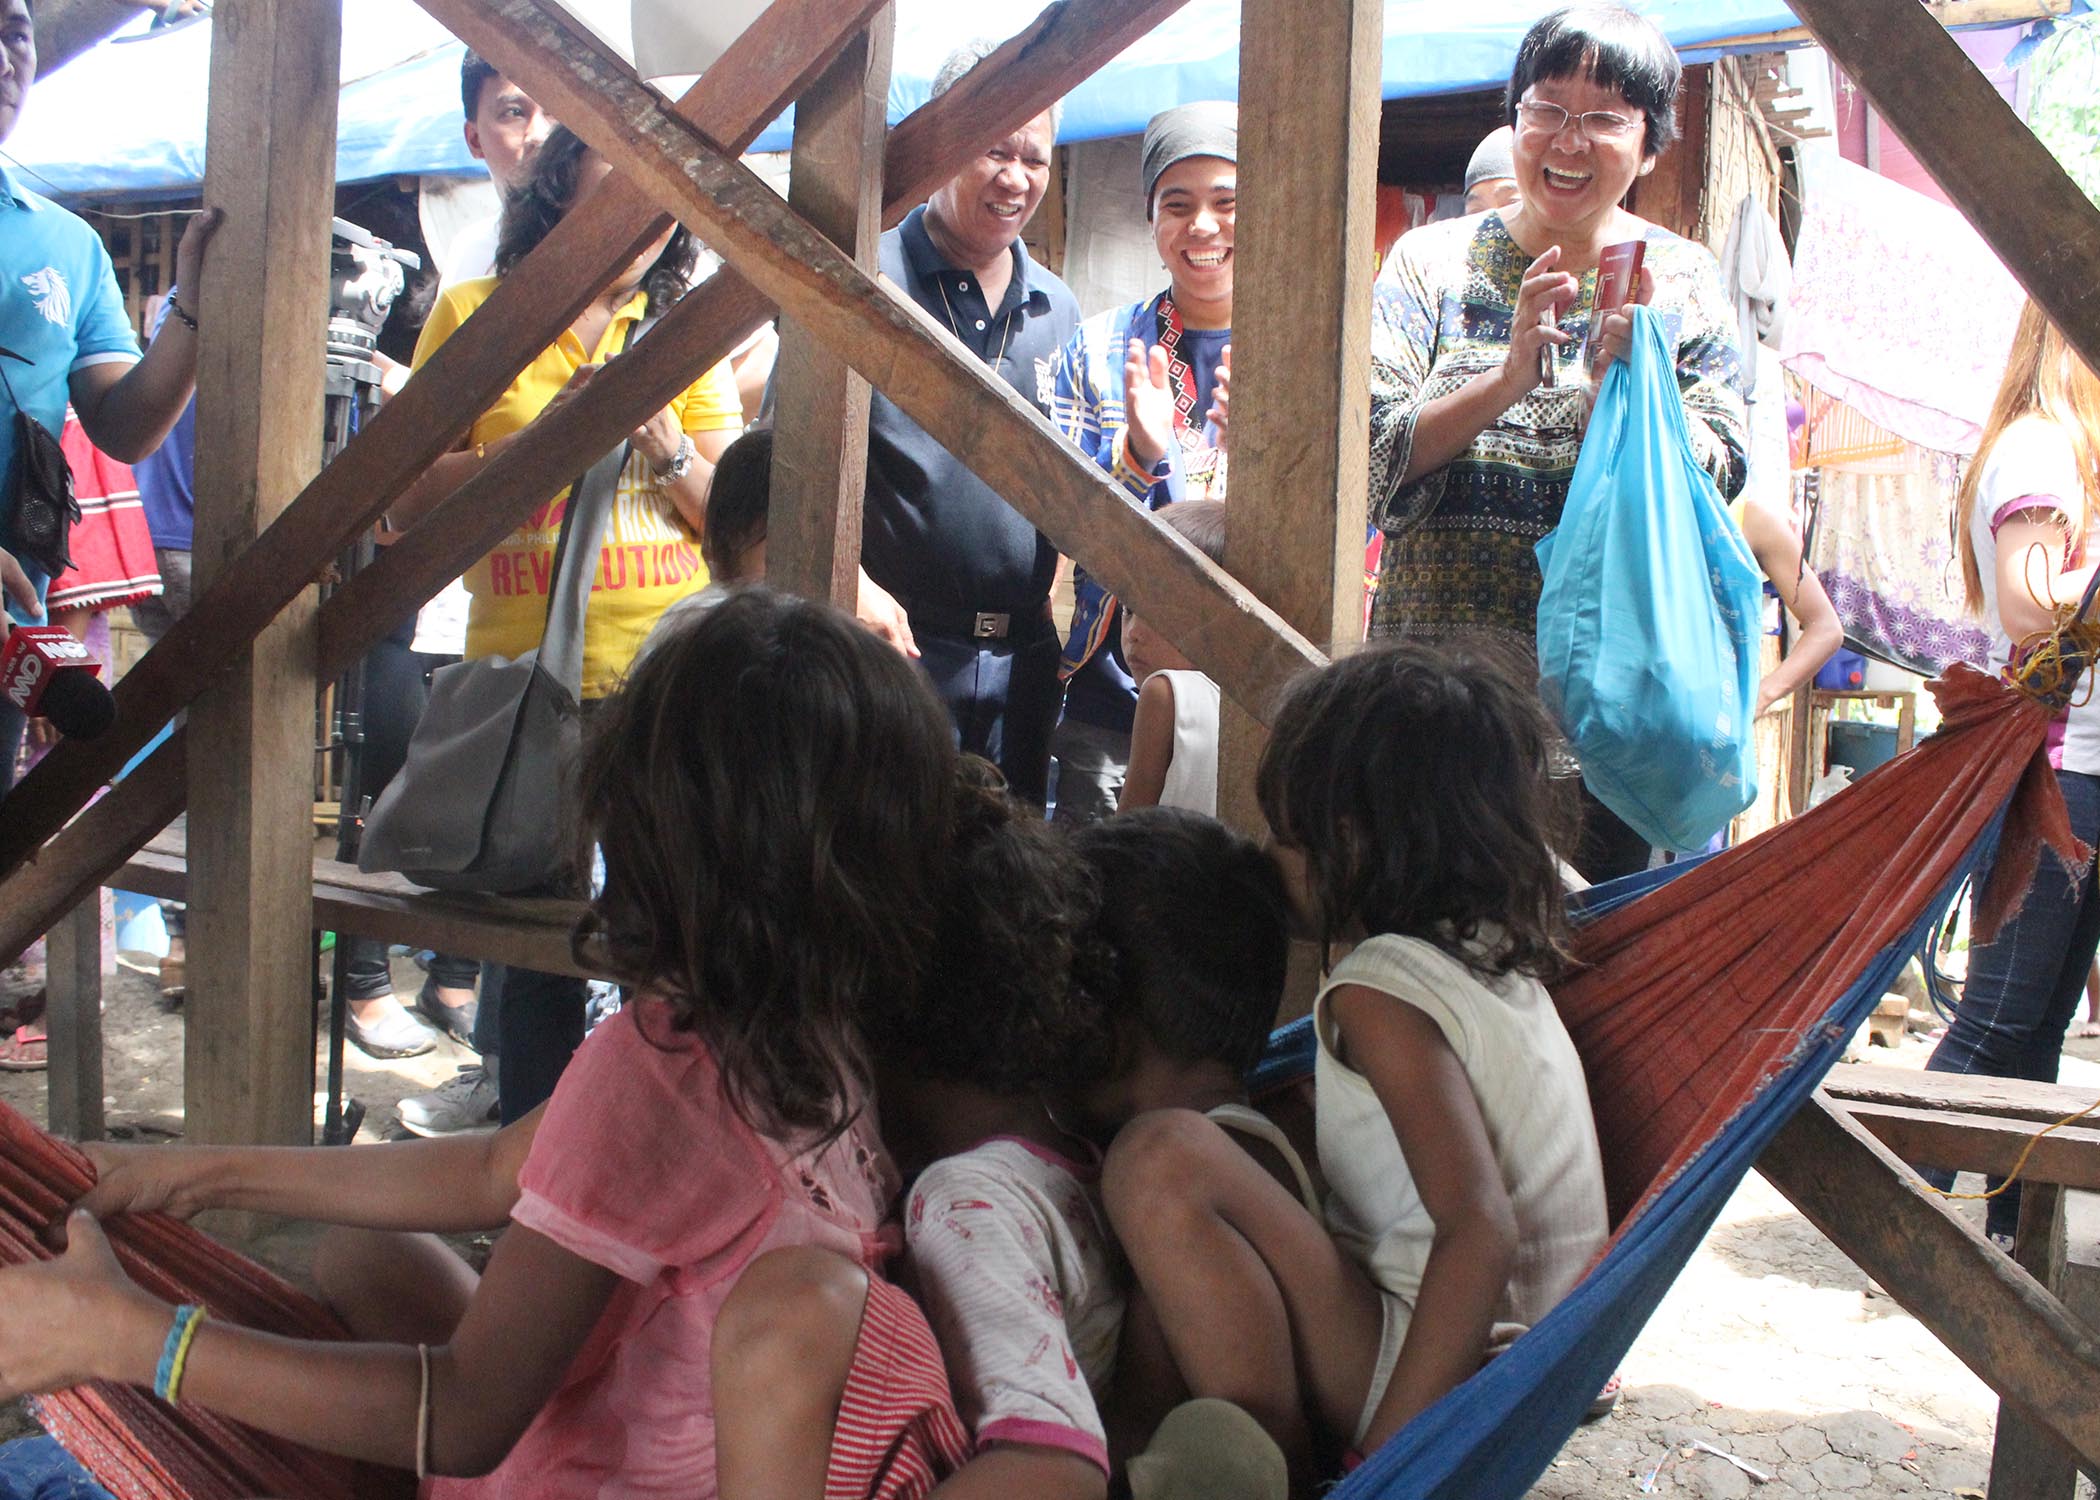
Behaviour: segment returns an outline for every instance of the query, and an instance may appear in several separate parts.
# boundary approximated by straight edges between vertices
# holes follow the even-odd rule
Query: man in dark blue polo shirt
[[[872,627],[918,657],[951,711],[961,746],[997,762],[1015,792],[1040,804],[1046,799],[1050,740],[1059,709],[1059,643],[1048,605],[1057,552],[1013,507],[877,392],[872,401],[859,614]],[[1018,239],[1047,187],[1057,114],[1054,108],[987,150],[881,240],[880,269],[1018,392],[1048,412],[1051,362],[1078,323],[1078,304],[1065,283],[1030,258]],[[992,50],[987,42],[960,49],[939,70],[932,91],[938,96]]]

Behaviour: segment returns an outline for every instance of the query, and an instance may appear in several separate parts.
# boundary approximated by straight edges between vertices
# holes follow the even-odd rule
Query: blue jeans
[[[1046,603],[1038,614],[1014,613],[1009,639],[981,641],[914,628],[922,666],[949,711],[961,750],[983,756],[999,766],[1012,792],[1042,808],[1047,802],[1051,740],[1063,698],[1057,675],[1061,646]]]
[[[360,768],[360,796],[375,800],[405,764],[412,735],[428,701],[428,676],[436,667],[456,658],[429,656],[409,649],[416,619],[412,615],[396,631],[373,647],[363,663],[363,730],[365,739]],[[393,993],[387,942],[369,937],[346,934],[341,940],[347,942],[347,998],[367,1001]],[[429,968],[433,984],[439,988],[474,989],[482,967],[477,959],[437,954]]]
[[[1947,1031],[1926,1066],[1928,1070],[2054,1083],[2057,1079],[2063,1039],[2077,1009],[2100,936],[2100,892],[2091,863],[2071,879],[2046,851],[2020,908],[1989,945],[1973,949],[1962,1000]],[[2100,846],[2100,776],[2060,770],[2057,774],[2074,835],[2092,846]],[[1994,1234],[2012,1234],[2017,1227],[2018,1185],[1988,1202],[1987,1229]],[[1950,1187],[1954,1174],[1933,1168],[1920,1174],[1940,1188]]]
[[[113,1500],[109,1493],[50,1436],[17,1439],[0,1446],[0,1500]]]

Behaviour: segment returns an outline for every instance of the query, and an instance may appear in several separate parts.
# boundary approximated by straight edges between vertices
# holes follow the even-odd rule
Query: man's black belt
[[[1032,612],[1028,610],[977,610],[962,606],[922,605],[914,603],[906,605],[906,612],[915,630],[922,628],[936,634],[981,641],[1004,641],[1010,637],[1016,618],[1025,624]]]

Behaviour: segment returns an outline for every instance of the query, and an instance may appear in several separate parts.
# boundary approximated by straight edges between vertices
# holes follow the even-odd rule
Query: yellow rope
[[[1979,1193],[1958,1193],[1937,1188],[1928,1183],[1923,1185],[1927,1191],[1945,1199],[1963,1201],[1989,1200],[2005,1192],[2017,1182],[2033,1151],[2044,1137],[2091,1114],[2100,1107],[2100,1099],[2096,1099],[2092,1104],[2045,1127],[2029,1139],[2013,1166],[1998,1187]]]
[[[2082,675],[2074,690],[2083,694],[2068,706],[2081,707],[2091,701],[2100,671],[2094,670],[2100,658],[2100,620],[2079,620],[2077,601],[2054,605],[2052,626],[2023,637],[2014,650],[2007,677],[2014,687],[2031,697],[2057,708],[2067,707],[2068,655],[2078,656]],[[2038,545],[2029,551],[2040,552]]]

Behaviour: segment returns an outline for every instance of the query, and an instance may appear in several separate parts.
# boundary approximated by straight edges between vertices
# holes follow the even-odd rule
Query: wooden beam
[[[1959,1114],[1992,1116],[2045,1123],[2056,1122],[2095,1104],[2095,1089],[1984,1076],[1921,1071],[1884,1065],[1856,1064],[1834,1071],[1823,1087],[1831,1098],[1847,1108],[1867,1104]]]
[[[927,432],[1005,497],[1062,550],[1086,562],[1105,585],[1156,621],[1195,663],[1259,718],[1267,718],[1281,689],[1303,669],[1324,663],[1322,653],[1212,563],[1150,516],[1128,505],[1108,478],[1065,443],[1038,411],[990,373],[920,310],[882,289],[757,178],[667,111],[623,63],[610,64],[593,49],[563,46],[569,29],[538,0],[426,0],[478,51],[506,53],[499,65],[538,96],[556,95],[589,112],[569,123],[666,205],[786,313],[803,321]]]
[[[1937,1109],[1838,1102],[1841,1109],[1902,1160],[1951,1170],[2006,1175],[2033,1143],[2021,1175],[2024,1179],[2052,1183],[2086,1191],[2100,1191],[2100,1130],[2068,1127],[2035,1139],[2044,1126],[2035,1122],[1985,1115],[1951,1114]]]
[[[195,573],[206,589],[311,479],[320,464],[328,287],[342,0],[246,0],[214,19],[205,198],[227,214],[197,289],[203,319],[198,366]],[[184,1062],[185,1133],[204,1143],[305,1144],[312,1134],[310,856],[304,837],[312,801],[314,597],[304,591],[245,649],[230,649],[231,668],[196,702],[189,721],[196,869],[190,903]]]
[[[52,927],[47,938],[47,1122],[52,1133],[77,1141],[99,1140],[104,1133],[102,1032],[101,897],[97,889]]]
[[[319,857],[313,860],[313,928],[360,935],[545,972],[600,978],[606,971],[603,963],[578,963],[570,939],[585,906],[580,901],[551,898],[515,898],[423,890],[398,875],[363,873],[354,865]],[[123,889],[170,900],[184,900],[190,884],[184,839],[172,833],[155,839],[112,874]]]
[[[774,378],[774,445],[768,523],[766,580],[778,587],[852,611],[856,604],[871,397],[867,383],[796,321],[784,323]],[[872,276],[878,268],[888,93],[894,25],[894,8],[886,8],[798,103],[789,192],[790,204]]]
[[[396,619],[419,605],[485,553],[562,486],[578,455],[603,453],[690,382],[694,373],[718,361],[774,313],[773,304],[728,268],[676,304],[652,335],[601,373],[580,396],[526,430],[482,471],[417,524],[413,545],[396,545],[331,598],[322,611],[321,662],[325,674],[357,658]],[[944,95],[925,104],[890,131],[885,154],[883,224],[893,226],[989,141],[1031,119],[1179,7],[1186,0],[1064,0],[997,49]],[[480,41],[501,47],[505,39],[485,34]]]
[[[38,857],[0,880],[0,953],[9,963],[50,926],[102,884],[137,849],[160,832],[182,809],[186,800],[186,732],[180,730],[66,828]]]
[[[1653,171],[1637,180],[1632,195],[1632,211],[1687,239],[1698,241],[1708,171],[1714,73],[1719,64],[1703,64],[1686,67],[1677,103],[1678,140],[1657,159]]]
[[[1239,175],[1253,185],[1237,215],[1232,350],[1233,416],[1226,563],[1230,573],[1310,640],[1340,650],[1362,640],[1364,515],[1369,453],[1368,382],[1383,31],[1381,0],[1348,0],[1308,7],[1296,0],[1244,0],[1241,11]],[[1221,725],[1220,813],[1245,831],[1259,834],[1263,826],[1253,793],[1254,776],[1267,736],[1244,711],[1227,710]]]
[[[1790,0],[1792,8],[1882,115],[2089,365],[2100,370],[2100,208],[2096,208],[1929,12],[1915,0]]]
[[[661,213],[624,183],[610,182],[594,197],[591,213],[569,216],[496,288],[490,299],[225,573],[115,687],[118,721],[95,741],[65,741],[0,806],[0,872],[10,871],[35,851],[213,678],[435,459],[460,441],[470,424],[603,288],[605,277],[652,239],[663,222]],[[740,149],[786,107],[884,0],[776,0],[677,105],[708,136]],[[575,472],[564,462],[556,488]]]
[[[2003,25],[2069,14],[2070,0],[1925,0],[1921,7],[1943,26],[1950,28]],[[1805,25],[1761,33],[1739,35],[1697,44],[1695,50],[1764,50],[1798,45],[1815,39]]]
[[[2078,1477],[2076,1459],[2044,1426],[2032,1419],[2017,1402],[2002,1400],[1994,1430],[1987,1493],[1997,1500],[2074,1500]],[[2013,1258],[2017,1264],[2052,1294],[2061,1293],[2065,1254],[2064,1189],[2052,1183],[2035,1181],[2022,1184]]]
[[[329,599],[320,613],[319,673],[325,678],[342,671],[400,619],[485,553],[564,484],[578,454],[604,452],[772,315],[772,304],[727,268],[680,302],[649,337],[601,373],[579,397],[530,427],[483,470],[417,524],[413,543],[394,546]],[[986,121],[1030,119],[1181,4],[1180,0],[1065,0],[994,52],[953,89],[910,115],[888,137],[884,221],[892,225],[992,137],[970,137],[960,123],[972,114]],[[33,864],[0,880],[0,955],[15,955],[87,890],[104,879],[182,809],[180,733],[44,849]],[[416,391],[435,403],[451,374],[447,351],[467,344],[481,331],[473,324],[445,344],[420,378],[381,414],[372,431]],[[316,493],[350,506],[359,496],[333,480],[357,470],[356,455],[374,453],[366,437],[345,451],[293,508],[309,516]],[[21,789],[0,806],[0,848],[6,844],[8,811],[26,800]],[[794,6],[779,0],[765,16],[791,18]],[[294,518],[289,511],[265,538],[268,546]],[[508,280],[523,278],[538,261],[536,251]],[[151,653],[124,681],[131,684],[155,660]],[[759,40],[756,27],[738,40],[740,48]],[[46,812],[54,830],[65,814]]]
[[[80,54],[92,48],[128,22],[138,20],[141,7],[132,0],[39,0],[35,7],[34,30],[38,77],[46,77]]]
[[[2043,1287],[1930,1196],[1915,1174],[1819,1093],[1778,1134],[1759,1159],[1758,1169],[1805,1217],[2002,1397],[2021,1402],[2035,1419],[2090,1464],[2100,1462],[2100,1343]]]

